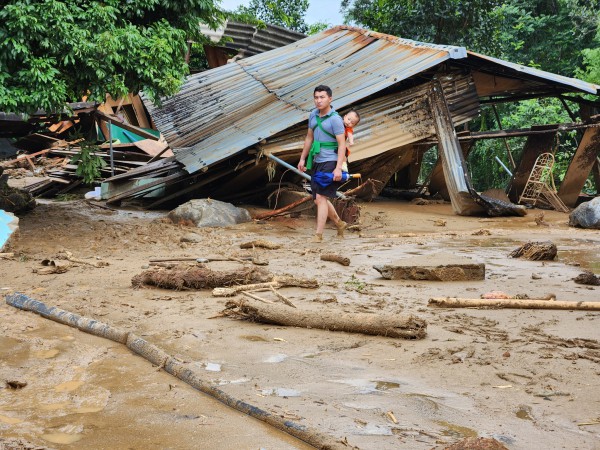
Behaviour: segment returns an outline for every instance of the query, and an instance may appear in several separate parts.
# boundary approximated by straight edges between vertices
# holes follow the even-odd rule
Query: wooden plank
[[[559,188],[558,195],[565,205],[574,208],[587,178],[596,162],[596,158],[600,155],[600,127],[594,127],[586,130],[575,153],[570,163],[564,178]]]
[[[137,196],[144,195],[153,190],[159,188],[163,185],[171,184],[173,182],[188,175],[187,172],[181,171],[180,172],[158,179],[154,181],[137,187],[129,190],[120,194],[107,199],[107,203],[112,203],[121,201],[128,198],[133,198]]]
[[[140,141],[134,142],[134,146],[141,150],[147,154],[154,157],[155,156],[161,155],[165,157],[173,156],[173,152],[168,148],[168,144],[163,141],[155,141],[146,139]]]

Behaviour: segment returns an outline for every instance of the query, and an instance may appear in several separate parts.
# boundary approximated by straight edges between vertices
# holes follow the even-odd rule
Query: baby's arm
[[[347,137],[348,143],[350,146],[354,145],[353,133],[351,132],[347,132]]]

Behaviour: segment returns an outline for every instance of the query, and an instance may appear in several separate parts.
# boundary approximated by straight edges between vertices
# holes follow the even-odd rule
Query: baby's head
[[[355,110],[351,110],[343,116],[343,121],[345,126],[348,127],[353,127],[357,125],[360,121],[360,117],[359,113]]]

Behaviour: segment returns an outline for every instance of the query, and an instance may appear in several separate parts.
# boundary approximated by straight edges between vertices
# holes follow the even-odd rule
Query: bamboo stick
[[[474,299],[446,297],[438,297],[436,298],[430,298],[428,306],[451,308],[488,307],[514,309],[541,309],[564,310],[575,310],[600,311],[600,302],[584,302],[562,301],[535,300],[521,299]]]

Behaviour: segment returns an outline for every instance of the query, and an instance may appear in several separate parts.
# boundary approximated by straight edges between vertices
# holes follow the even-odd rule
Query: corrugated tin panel
[[[490,62],[533,77],[543,79],[585,92],[597,94],[600,86],[595,84],[572,78],[570,78],[529,67],[513,63],[488,56],[482,55],[468,50],[468,59],[479,60],[486,62]]]
[[[232,40],[223,44],[225,47],[236,51],[243,51],[246,56],[251,56],[290,44],[306,37],[306,35],[275,25],[266,25],[265,28],[259,28],[253,25],[232,21],[228,21],[221,27],[216,30],[212,30],[208,26],[201,24],[199,30],[213,42],[217,43],[224,37]]]
[[[428,103],[429,82],[417,87],[362,103],[356,103],[351,106],[361,114],[361,121],[355,131],[355,144],[352,148],[351,160],[355,162],[423,139],[436,134]],[[469,76],[449,75],[441,78],[442,83],[454,124],[459,125],[465,123],[479,115],[479,102],[473,81]],[[275,136],[259,147],[270,153],[301,151],[307,128],[306,116],[305,121],[300,125]]]
[[[187,81],[179,93],[163,102],[163,107],[158,109],[146,101],[150,115],[173,149],[184,148],[177,153],[177,159],[192,173],[232,155],[273,135],[304,121],[313,106],[313,88],[319,84],[328,84],[334,91],[334,104],[337,109],[354,103],[461,53],[452,47],[419,44],[412,41],[395,39],[349,27],[337,27],[284,47],[192,76]]]

